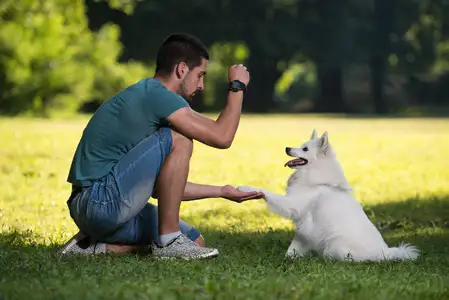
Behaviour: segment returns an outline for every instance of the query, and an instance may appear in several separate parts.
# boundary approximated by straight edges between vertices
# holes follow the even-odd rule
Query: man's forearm
[[[198,184],[189,182],[187,182],[184,192],[183,199],[183,201],[195,200],[209,198],[220,198],[222,195],[222,186],[218,186]]]
[[[239,124],[242,107],[243,97],[243,90],[238,92],[229,92],[228,95],[225,108],[220,114],[216,121],[219,127],[220,127],[220,131],[227,142],[225,143],[230,146],[234,138]]]
[[[214,147],[222,149],[230,147],[234,139],[240,120],[243,97],[243,91],[237,92],[229,92],[225,107],[218,117],[215,121],[193,110],[191,110],[194,117],[201,120],[201,122],[205,122],[207,124],[202,124],[200,130],[203,131],[203,137],[208,136],[208,140],[203,140],[201,141],[208,145],[213,145]],[[191,122],[190,124],[195,124],[195,122]],[[196,138],[196,140],[201,140],[201,139]]]

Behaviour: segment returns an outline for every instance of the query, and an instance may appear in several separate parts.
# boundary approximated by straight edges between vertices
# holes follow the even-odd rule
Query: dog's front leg
[[[269,191],[248,186],[240,186],[236,189],[243,192],[260,192],[264,194],[263,198],[265,199],[268,206],[270,210],[274,212],[285,218],[294,220],[299,217],[299,212],[291,206],[291,202],[287,196],[280,195]]]

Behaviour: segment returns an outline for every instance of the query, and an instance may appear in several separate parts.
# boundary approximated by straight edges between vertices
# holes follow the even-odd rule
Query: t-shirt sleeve
[[[157,88],[152,94],[148,101],[150,105],[152,116],[153,114],[154,118],[160,121],[165,121],[169,115],[181,108],[188,107],[189,105],[187,101],[181,96],[177,94],[162,88]]]

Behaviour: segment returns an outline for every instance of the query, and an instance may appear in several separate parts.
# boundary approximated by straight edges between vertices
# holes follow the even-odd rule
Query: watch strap
[[[238,80],[234,80],[229,83],[228,90],[229,91],[237,92],[241,90],[245,93],[247,89],[245,84],[242,82]]]

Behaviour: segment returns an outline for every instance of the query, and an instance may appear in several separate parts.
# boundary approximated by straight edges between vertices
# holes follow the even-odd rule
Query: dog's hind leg
[[[309,249],[297,236],[295,236],[292,241],[286,253],[285,257],[288,258],[293,259],[302,257],[308,253]]]

